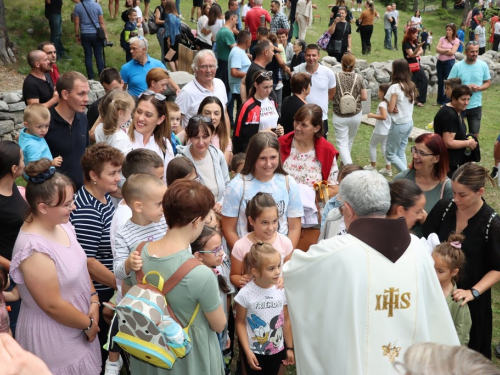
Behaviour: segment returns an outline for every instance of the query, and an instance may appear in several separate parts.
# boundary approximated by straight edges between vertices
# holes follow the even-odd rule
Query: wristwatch
[[[480,296],[481,295],[480,292],[473,288],[470,289],[470,290],[474,298],[474,300],[478,299]]]

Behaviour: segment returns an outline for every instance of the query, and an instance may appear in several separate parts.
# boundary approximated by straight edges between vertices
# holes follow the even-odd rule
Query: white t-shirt
[[[479,47],[481,48],[486,47],[486,34],[485,27],[483,27],[480,25],[478,25],[475,30],[474,33],[479,36],[478,39]]]
[[[319,64],[317,71],[311,75],[311,85],[310,94],[306,98],[306,102],[318,105],[322,108],[323,115],[322,118],[324,120],[328,119],[328,105],[329,101],[328,96],[328,90],[336,87],[336,80],[335,75],[331,69]],[[294,68],[294,72],[297,73],[301,72],[309,74],[306,70],[306,63],[302,63]]]
[[[119,129],[114,133],[110,135],[105,135],[102,122],[95,128],[95,135],[96,143],[103,142],[122,151],[126,156],[132,149],[132,145],[128,136],[123,129]]]
[[[402,90],[399,84],[392,84],[389,88],[384,98],[390,103],[391,98],[393,94],[397,94],[397,103],[398,113],[391,113],[389,114],[393,123],[396,124],[406,124],[413,120],[412,118],[414,106],[412,102],[411,104],[408,99]]]
[[[384,135],[388,135],[391,123],[391,118],[389,115],[388,110],[388,106],[387,102],[384,100],[379,103],[376,114],[380,115],[381,113],[380,108],[384,108],[387,114],[386,120],[376,120],[375,127],[373,133],[375,134]]]
[[[197,25],[197,38],[201,41],[210,45],[212,45],[212,34],[210,34],[206,35],[201,32],[202,28],[208,29],[207,25],[208,21],[208,17],[206,15],[202,15],[198,20]]]
[[[420,28],[421,27],[422,17],[417,17],[413,16],[411,19],[412,24],[415,25]]]
[[[496,22],[494,26],[494,33],[496,34],[500,34],[500,22]]]
[[[254,353],[264,355],[272,355],[281,352],[284,348],[284,337],[283,333],[284,319],[284,307],[287,303],[284,289],[279,289],[274,285],[270,288],[265,289],[258,287],[252,279],[240,290],[235,299],[237,303],[246,309],[246,322],[247,334],[250,348]]]
[[[228,217],[234,217],[238,218],[237,227],[237,233],[240,238],[248,234],[247,227],[247,218],[245,214],[245,210],[248,203],[258,192],[264,192],[272,195],[277,205],[279,219],[278,232],[285,235],[288,235],[288,218],[301,218],[304,214],[300,194],[299,187],[295,180],[289,175],[288,180],[289,190],[287,190],[286,179],[284,175],[276,173],[270,181],[264,182],[259,181],[250,174],[244,177],[245,181],[243,185],[242,175],[239,174],[233,178],[227,186],[225,192],[222,210],[222,215]],[[242,192],[244,195],[242,199]]]
[[[212,39],[215,40],[218,32],[224,25],[224,20],[222,19],[217,19],[213,25],[207,27],[212,31]]]
[[[241,17],[246,17],[247,12],[251,9],[252,9],[248,3],[243,6]]]
[[[142,12],[139,6],[137,6],[133,8],[136,11],[137,15],[137,19],[142,18],[143,16]]]
[[[198,174],[202,179],[205,186],[209,188],[216,200],[219,196],[219,190],[218,185],[216,179],[214,165],[210,152],[207,153],[204,159],[196,161],[197,160],[192,159]]]
[[[260,122],[259,127],[259,131],[277,127],[278,122],[279,118],[276,107],[272,101],[268,98],[264,99],[265,100],[260,100],[261,104]]]

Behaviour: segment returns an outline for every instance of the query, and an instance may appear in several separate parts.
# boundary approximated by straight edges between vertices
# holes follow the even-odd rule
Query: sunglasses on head
[[[190,121],[197,122],[201,121],[203,122],[212,123],[212,119],[209,117],[201,115],[196,115],[192,117],[191,116]]]
[[[166,101],[166,96],[162,95],[163,94],[155,93],[154,91],[147,89],[149,90],[146,90],[142,93],[139,96],[139,98],[143,96],[154,96],[155,98],[156,99],[162,101]]]

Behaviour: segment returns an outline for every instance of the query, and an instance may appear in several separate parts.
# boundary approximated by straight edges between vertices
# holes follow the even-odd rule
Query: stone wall
[[[369,64],[366,60],[356,59],[355,71],[363,76],[367,88],[371,90],[371,98],[377,100],[378,88],[381,83],[387,83],[391,81],[392,67],[392,61],[384,62],[374,62]],[[428,55],[421,58],[421,67],[423,68],[428,79],[428,95],[437,95],[437,72],[436,67],[437,61],[437,55]],[[500,83],[500,53],[490,50],[483,55],[478,57],[478,59],[485,61],[488,65],[492,79],[492,83],[496,84]],[[324,57],[320,63],[331,68],[336,73],[341,71],[341,66],[334,57]],[[463,53],[456,53],[456,58],[458,62],[464,59]]]
[[[24,126],[23,122],[24,110],[26,107],[22,95],[22,90],[15,90],[15,91],[4,93],[0,93],[0,140],[14,140],[16,136]],[[100,82],[91,80],[89,82],[90,89],[88,107],[96,100],[104,96],[105,92]],[[170,74],[172,78],[179,86],[181,88],[193,79],[192,75],[186,72],[171,72]],[[167,92],[166,95],[175,95],[175,93]]]

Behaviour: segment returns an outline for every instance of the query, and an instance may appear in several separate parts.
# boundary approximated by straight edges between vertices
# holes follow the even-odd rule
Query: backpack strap
[[[203,264],[195,258],[191,258],[183,263],[165,283],[162,290],[162,294],[165,296],[193,269],[198,266]],[[176,316],[171,307],[169,303],[167,303],[167,307],[171,317],[178,323],[183,327],[182,323],[180,321]],[[188,325],[185,329],[187,330],[191,324],[194,320],[198,312],[199,308],[199,303]]]
[[[137,281],[138,284],[142,284],[142,281],[144,277],[144,273],[142,267],[140,270],[135,272],[136,277]],[[135,250],[136,251],[139,253],[139,257],[140,256],[144,247],[147,242],[148,241],[144,241],[139,244]]]
[[[357,75],[357,73],[355,73],[353,81],[353,83],[350,93],[351,97],[352,96],[354,89],[356,85]]]
[[[241,174],[240,175],[243,182],[242,193],[242,194],[239,205],[237,217],[236,217],[238,220],[240,212],[242,203],[244,198],[245,188],[245,176]]]

